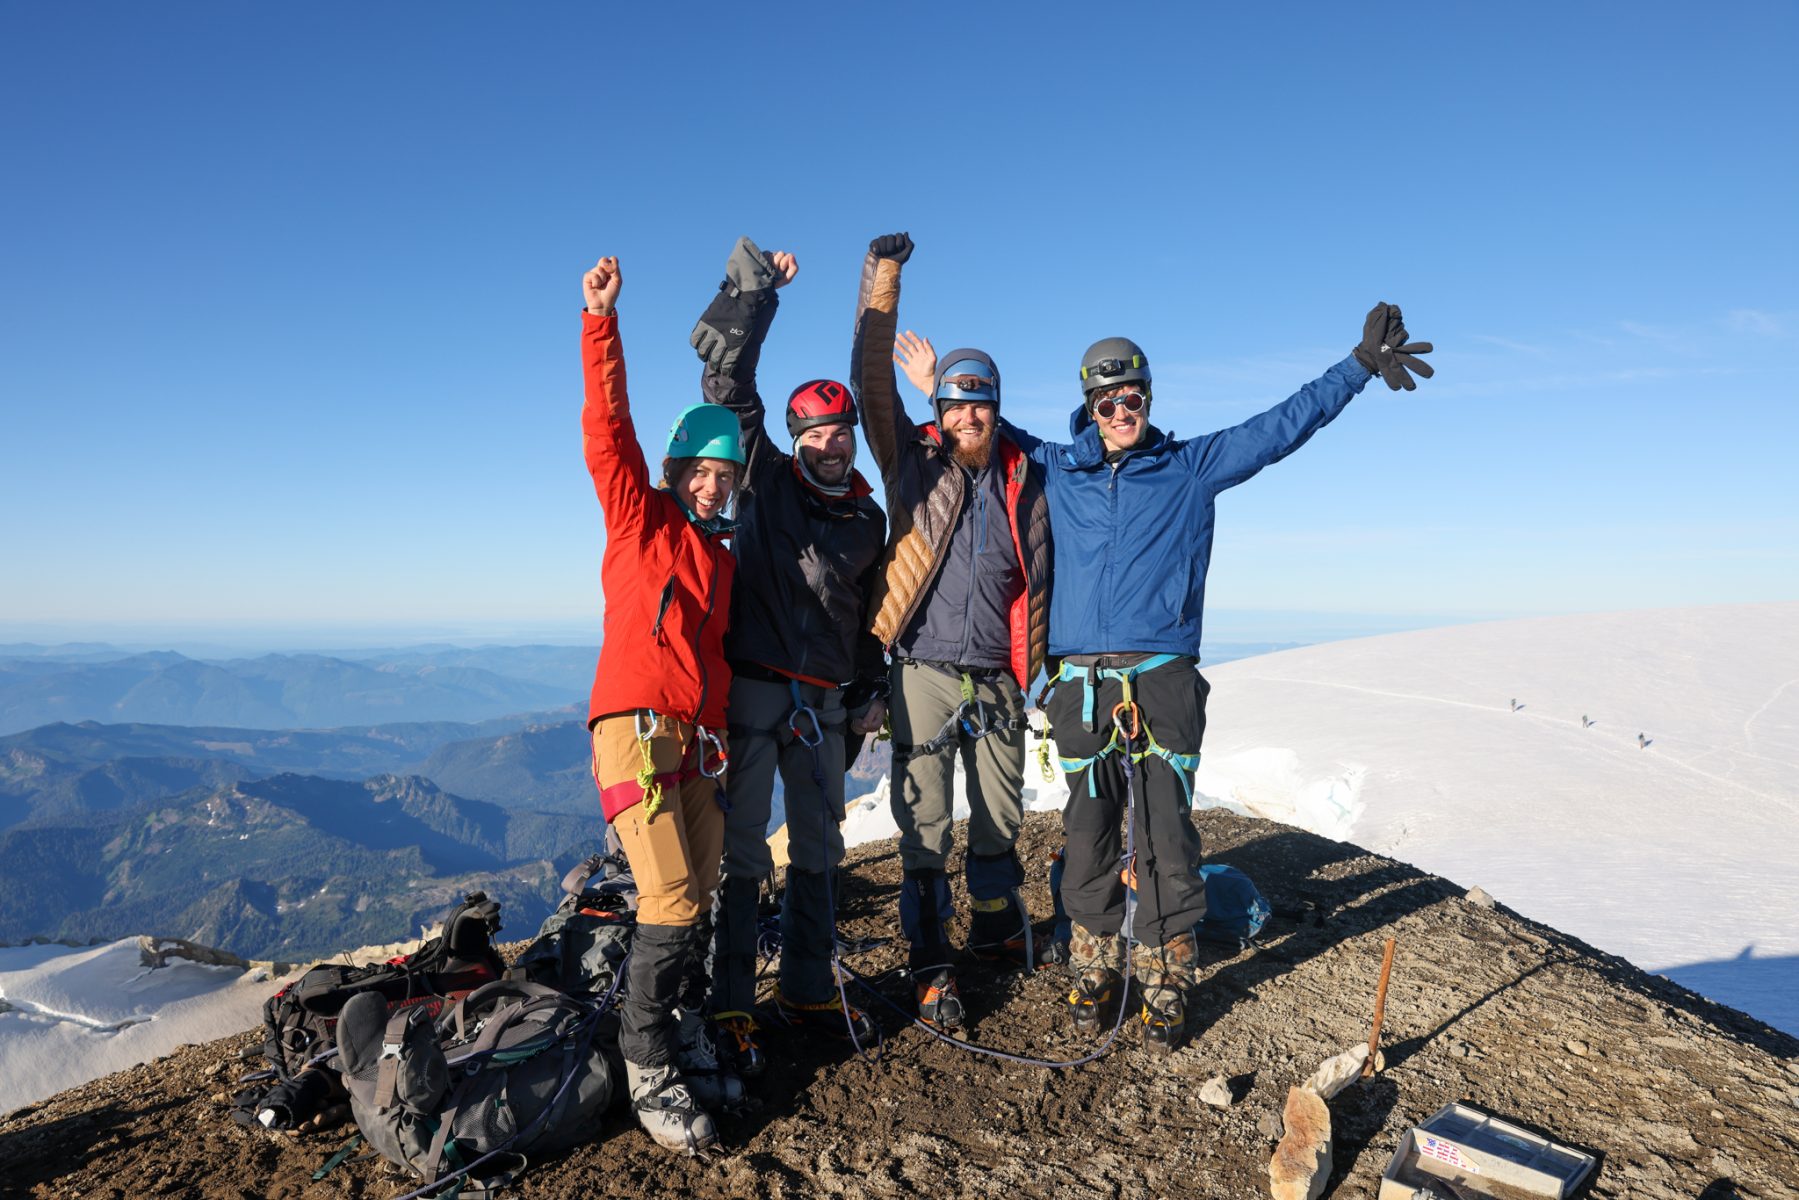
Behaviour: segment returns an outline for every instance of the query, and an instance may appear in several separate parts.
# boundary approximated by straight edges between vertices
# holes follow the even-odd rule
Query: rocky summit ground
[[[536,1164],[507,1194],[519,1197],[787,1197],[1002,1196],[1018,1198],[1265,1197],[1268,1164],[1286,1091],[1329,1055],[1366,1038],[1384,939],[1398,939],[1385,1027],[1385,1071],[1331,1100],[1336,1163],[1326,1196],[1369,1197],[1403,1131],[1447,1102],[1467,1099],[1601,1156],[1589,1195],[1637,1200],[1799,1197],[1799,1041],[1508,911],[1469,901],[1462,886],[1376,855],[1285,827],[1210,811],[1198,814],[1209,856],[1249,871],[1281,912],[1254,951],[1209,955],[1194,1000],[1195,1036],[1175,1057],[1158,1060],[1137,1047],[1127,1028],[1112,1053],[1086,1066],[1054,1071],[975,1056],[931,1039],[876,1000],[863,999],[887,1031],[880,1053],[862,1058],[817,1037],[778,1039],[756,1110],[724,1121],[724,1151],[706,1161],[669,1158],[615,1111],[586,1146]],[[374,1160],[352,1161],[315,1183],[310,1176],[346,1138],[343,1128],[298,1138],[242,1130],[225,1117],[250,1033],[200,1046],[38,1103],[0,1120],[0,1193],[8,1196],[235,1200],[396,1197],[414,1186]],[[1058,970],[1025,975],[969,963],[961,975],[979,1043],[1022,1055],[1067,1061],[1094,1048],[1067,1029],[1059,1004],[1067,981]],[[841,916],[848,938],[890,935],[901,868],[891,842],[852,851]],[[1026,898],[1044,933],[1051,911],[1044,866],[1061,833],[1057,814],[1031,814],[1020,847],[1033,872]],[[849,960],[890,1001],[906,1003],[899,948],[889,943]],[[1201,1085],[1222,1074],[1234,1098],[1224,1109],[1200,1101]]]

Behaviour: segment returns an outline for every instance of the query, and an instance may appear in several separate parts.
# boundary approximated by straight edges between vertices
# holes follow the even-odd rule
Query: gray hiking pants
[[[835,990],[829,967],[834,931],[822,877],[842,861],[844,850],[839,822],[844,804],[846,714],[839,691],[799,682],[799,697],[816,711],[822,738],[815,751],[795,736],[789,722],[795,710],[793,686],[738,677],[733,681],[729,699],[730,766],[725,785],[731,808],[725,816],[723,875],[715,924],[712,1010],[749,1011],[755,1007],[758,884],[772,873],[774,864],[767,842],[776,772],[780,773],[787,819],[790,872],[782,920],[781,988],[783,996],[802,1002],[820,1002]],[[812,723],[802,719],[799,732],[810,738]]]
[[[974,693],[990,720],[1006,719],[1016,727],[975,738],[957,727],[948,746],[929,755],[912,751],[939,737],[962,703],[961,678],[931,665],[899,661],[892,669],[891,714],[894,754],[892,809],[899,831],[903,869],[942,871],[952,846],[954,766],[959,759],[964,766],[969,807],[968,853],[985,858],[1011,855],[1021,826],[1024,760],[1023,697],[1010,675],[1004,672],[974,683]]]

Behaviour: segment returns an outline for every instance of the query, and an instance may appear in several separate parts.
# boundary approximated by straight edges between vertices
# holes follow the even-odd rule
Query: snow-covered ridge
[[[259,1020],[262,1002],[275,988],[270,964],[248,964],[209,952],[189,954],[185,946],[135,937],[94,947],[76,948],[52,944],[0,948],[0,1113],[75,1085],[167,1053],[182,1044],[205,1041],[253,1026]]]
[[[230,954],[175,939],[140,937],[89,947],[44,943],[0,948],[0,1114],[74,1086],[167,1054],[180,1045],[205,1042],[258,1026],[265,1000],[300,971],[290,964],[248,962]],[[377,961],[418,948],[417,941],[350,951],[352,962]]]

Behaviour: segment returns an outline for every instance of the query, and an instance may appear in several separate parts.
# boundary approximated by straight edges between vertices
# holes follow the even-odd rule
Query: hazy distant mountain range
[[[581,703],[590,685],[596,650],[580,647],[421,648],[362,653],[353,658],[306,654],[203,661],[167,651],[128,653],[101,646],[52,647],[0,645],[0,733],[11,733],[59,721],[131,722],[275,729],[319,728],[378,722],[475,721]]]
[[[349,940],[382,941],[436,919],[461,892],[478,888],[503,901],[511,928],[527,933],[545,916],[565,867],[597,847],[599,823],[596,817],[510,811],[451,795],[417,776],[379,776],[361,783],[285,773],[268,779],[203,786],[128,808],[70,814],[0,832],[0,941],[36,936],[110,940],[143,931],[201,941],[247,957],[288,960],[329,951]]]

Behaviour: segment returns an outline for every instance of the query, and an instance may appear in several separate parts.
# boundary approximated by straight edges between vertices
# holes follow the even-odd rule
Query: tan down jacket
[[[934,422],[920,427],[910,420],[899,397],[893,363],[901,264],[868,254],[861,279],[851,376],[867,441],[884,481],[890,532],[871,603],[873,633],[890,649],[906,629],[923,597],[929,593],[970,490],[968,476],[942,447],[942,437]],[[996,434],[995,465],[1004,472],[1007,516],[1026,586],[1010,610],[1011,672],[1027,692],[1046,661],[1050,591],[1050,525],[1040,471],[1009,438]]]

